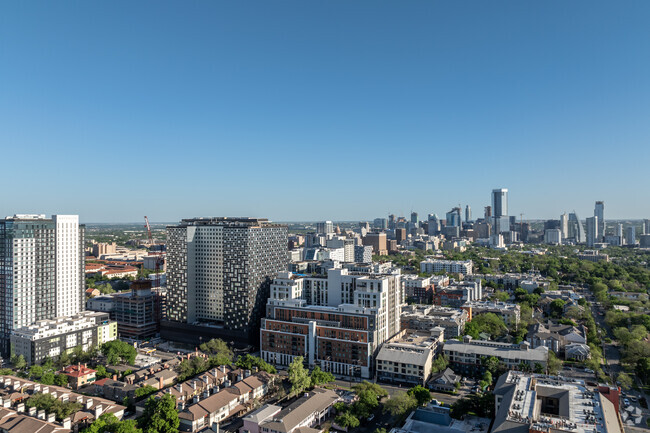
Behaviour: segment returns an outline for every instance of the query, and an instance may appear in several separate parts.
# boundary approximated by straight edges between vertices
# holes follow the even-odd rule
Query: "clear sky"
[[[575,209],[582,218],[592,215],[595,200],[605,200],[607,218],[650,218],[650,1],[547,0],[543,1],[349,1],[126,1],[4,1],[0,10],[0,215],[29,212],[78,214],[84,222],[138,222],[146,214],[153,221],[171,221],[194,216],[247,215],[282,220],[355,220],[414,211],[444,215],[452,206],[470,204],[477,216],[489,202],[491,188],[506,187],[510,190],[510,213],[530,218],[557,218],[561,212]]]

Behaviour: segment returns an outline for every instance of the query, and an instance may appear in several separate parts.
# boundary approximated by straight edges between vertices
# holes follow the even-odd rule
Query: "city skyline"
[[[489,189],[503,186],[510,189],[510,215],[544,219],[575,210],[581,215],[591,215],[595,199],[607,202],[607,218],[643,218],[650,215],[650,201],[644,188],[649,180],[643,164],[650,156],[650,58],[650,35],[645,18],[650,11],[648,2],[631,1],[623,8],[601,1],[483,4],[434,3],[380,4],[373,2],[256,2],[254,6],[233,3],[183,4],[144,1],[134,4],[23,3],[11,2],[0,6],[0,62],[10,67],[0,68],[0,127],[4,164],[0,180],[6,187],[0,197],[0,213],[37,212],[80,215],[83,222],[127,222],[149,215],[153,221],[176,221],[187,215],[259,215],[275,220],[366,219],[391,212],[406,215],[412,210],[443,214],[459,203],[472,205],[476,216],[489,201]],[[624,175],[607,163],[620,159]]]

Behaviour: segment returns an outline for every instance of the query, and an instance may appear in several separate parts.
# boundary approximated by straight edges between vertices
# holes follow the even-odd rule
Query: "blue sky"
[[[531,218],[551,218],[574,209],[584,218],[592,213],[595,199],[606,201],[606,218],[650,218],[650,30],[650,1],[567,1],[267,1],[2,2],[0,12],[0,215],[22,212],[75,213],[85,222],[140,221],[145,214],[153,221],[172,221],[191,216],[249,215],[281,220],[351,220],[411,212],[443,214],[458,203],[471,205],[476,216],[489,201],[492,187],[510,188],[510,213]]]

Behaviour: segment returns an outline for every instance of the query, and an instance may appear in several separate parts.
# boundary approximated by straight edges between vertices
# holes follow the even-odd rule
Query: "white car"
[[[629,406],[630,403],[628,399],[626,397],[623,401],[625,406]]]

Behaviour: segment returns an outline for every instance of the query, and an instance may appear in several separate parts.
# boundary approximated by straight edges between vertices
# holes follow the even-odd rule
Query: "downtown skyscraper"
[[[603,240],[606,234],[606,226],[604,216],[604,201],[595,201],[594,216],[597,217],[598,224],[597,225],[597,230],[596,237],[599,242]]]
[[[170,325],[166,327],[179,329],[179,324],[204,325],[225,331],[225,337],[251,341],[258,338],[259,325],[268,297],[271,280],[281,271],[286,271],[288,264],[288,226],[272,223],[265,219],[232,217],[183,219],[179,225],[167,227],[167,315]]]
[[[47,218],[43,215],[17,215],[0,220],[0,352],[5,358],[10,352],[9,341],[12,330],[30,325],[39,320],[72,315],[84,310],[85,273],[84,268],[84,242],[85,226],[79,224],[79,218],[75,215],[57,215]]]
[[[508,189],[504,188],[494,189],[492,191],[491,203],[492,203],[491,209],[493,221],[494,233],[510,232],[510,220],[508,214]]]

